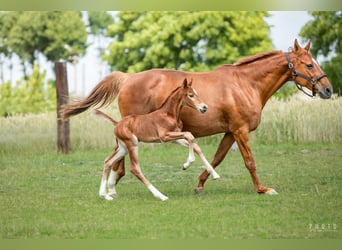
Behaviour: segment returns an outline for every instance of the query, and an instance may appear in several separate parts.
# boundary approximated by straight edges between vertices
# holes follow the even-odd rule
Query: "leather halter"
[[[308,96],[313,97],[316,95],[315,86],[316,83],[323,78],[328,76],[325,74],[323,74],[319,76],[316,78],[311,78],[301,73],[296,71],[293,64],[292,63],[289,56],[289,52],[286,52],[285,54],[288,62],[288,66],[292,73],[292,76],[295,83],[298,89]],[[312,95],[304,91],[303,87],[296,82],[296,79],[297,77],[301,77],[309,81],[312,85]]]

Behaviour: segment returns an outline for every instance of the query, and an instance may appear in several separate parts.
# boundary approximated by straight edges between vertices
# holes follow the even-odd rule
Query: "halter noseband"
[[[325,74],[323,74],[316,78],[311,78],[301,73],[296,71],[290,59],[289,54],[287,51],[285,54],[288,62],[288,66],[292,73],[292,76],[297,88],[305,94],[311,97],[313,97],[316,95],[315,86],[316,83],[323,78],[328,76]],[[296,78],[299,77],[301,77],[309,81],[312,85],[312,95],[304,91],[303,87],[296,82]]]

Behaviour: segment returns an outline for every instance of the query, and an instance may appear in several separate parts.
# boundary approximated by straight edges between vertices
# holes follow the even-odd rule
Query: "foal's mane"
[[[171,97],[172,95],[173,97],[173,94],[181,88],[183,87],[179,86],[176,88],[171,92],[160,106],[159,108],[163,107],[168,101]]]
[[[243,58],[238,61],[233,65],[238,66],[254,62],[259,60],[266,59],[275,55],[282,53],[283,52],[279,50],[275,50],[273,51],[261,53],[254,55],[246,57]]]

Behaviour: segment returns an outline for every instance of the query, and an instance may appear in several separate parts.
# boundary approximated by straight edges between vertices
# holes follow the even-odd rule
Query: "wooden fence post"
[[[57,107],[57,142],[58,152],[61,152],[65,154],[69,153],[70,149],[70,127],[69,120],[64,121],[60,120],[60,116],[59,112],[62,105],[67,104],[69,96],[68,87],[67,75],[66,62],[60,61],[55,62],[56,85]]]

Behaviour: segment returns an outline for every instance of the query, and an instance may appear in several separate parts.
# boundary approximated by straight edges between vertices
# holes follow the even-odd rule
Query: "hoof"
[[[213,179],[215,180],[219,180],[220,178],[220,176],[216,173],[217,174],[213,174]]]
[[[109,201],[113,200],[114,198],[112,196],[108,195],[107,194],[104,198]]]
[[[167,196],[163,195],[159,195],[154,197],[162,201],[167,201],[169,198]]]
[[[202,188],[195,188],[194,190],[195,194],[201,195],[199,194],[204,194],[204,189]]]
[[[113,198],[116,198],[117,197],[117,193],[115,192],[110,192],[106,195],[111,197]]]
[[[100,195],[100,197],[110,201],[114,199],[114,196],[109,195],[107,194],[103,194],[105,195]]]
[[[278,195],[278,194],[274,189],[270,188],[265,192],[265,194],[272,195]]]

